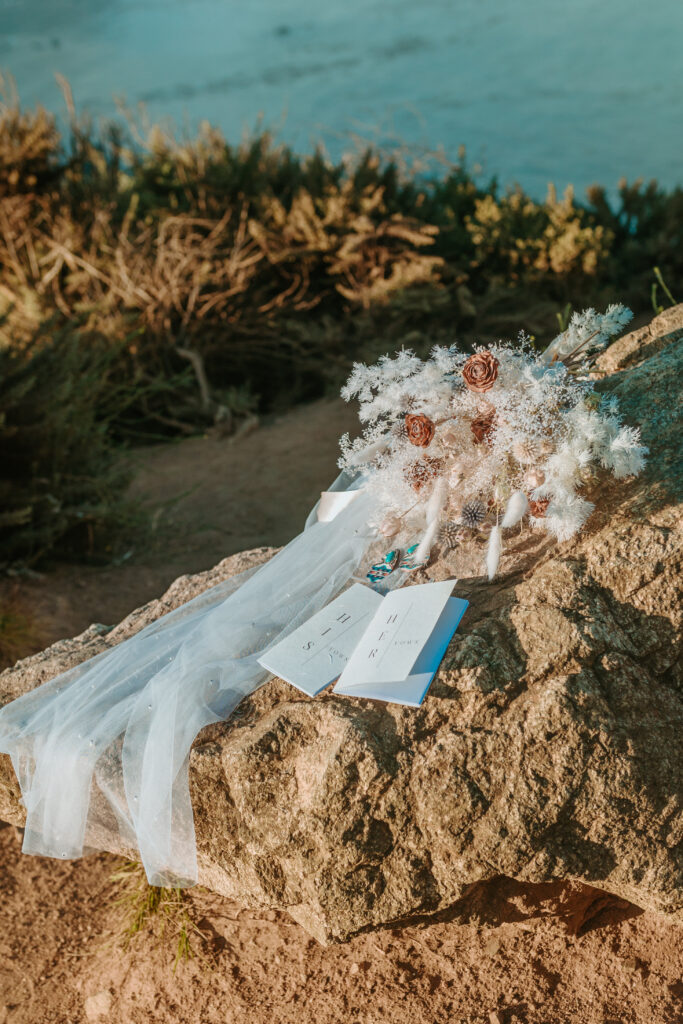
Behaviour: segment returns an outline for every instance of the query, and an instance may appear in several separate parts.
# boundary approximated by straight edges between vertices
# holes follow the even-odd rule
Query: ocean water
[[[535,196],[543,196],[550,181],[561,189],[572,182],[579,192],[596,180],[613,189],[619,178],[655,177],[668,188],[680,183],[683,148],[683,0],[405,0],[0,0],[0,68],[14,77],[23,103],[64,111],[55,72],[69,78],[78,108],[106,118],[116,114],[116,97],[134,108],[143,103],[150,119],[171,119],[183,134],[204,118],[220,126],[232,141],[261,124],[302,152],[322,143],[333,158],[353,149],[359,138],[390,149],[402,143],[415,155],[440,148],[452,159],[464,144],[469,161],[507,185],[517,181]]]

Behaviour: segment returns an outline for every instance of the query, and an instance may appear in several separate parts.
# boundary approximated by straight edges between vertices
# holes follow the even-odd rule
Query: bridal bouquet
[[[376,530],[393,548],[368,576],[376,583],[396,566],[408,571],[426,565],[435,543],[453,549],[482,531],[488,535],[486,566],[490,580],[495,575],[502,548],[502,531],[528,518],[529,526],[547,531],[563,542],[580,530],[595,506],[581,493],[599,466],[620,478],[640,473],[647,450],[640,442],[639,429],[622,424],[615,399],[594,393],[588,374],[591,362],[612,336],[620,332],[633,314],[620,304],[601,315],[592,310],[574,315],[568,328],[540,356],[522,334],[516,347],[500,343],[466,356],[455,347],[436,347],[425,362],[408,350],[384,357],[374,366],[356,365],[341,395],[347,400],[358,397],[364,432],[355,441],[342,437],[340,468],[365,473],[367,489],[377,497]]]

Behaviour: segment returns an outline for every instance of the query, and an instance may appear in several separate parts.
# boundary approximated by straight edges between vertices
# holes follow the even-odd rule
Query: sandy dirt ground
[[[406,922],[323,949],[284,914],[247,910],[199,889],[190,894],[191,913],[203,934],[194,939],[199,958],[173,967],[175,940],[171,927],[163,938],[148,926],[124,954],[112,938],[121,924],[110,877],[118,862],[107,854],[68,864],[22,856],[17,830],[0,826],[0,1024],[239,1024],[526,1024],[679,1024],[683,1019],[683,929],[600,896],[597,892],[553,885],[524,887],[503,879],[432,920]],[[298,409],[234,442],[213,436],[135,452],[138,473],[131,492],[153,508],[155,528],[122,564],[101,568],[61,567],[43,578],[20,585],[20,597],[37,614],[41,645],[83,630],[92,621],[116,623],[131,609],[156,596],[181,573],[204,570],[229,553],[265,544],[281,545],[297,533],[318,494],[334,477],[338,434],[355,428],[355,412],[339,402],[322,402]]]
[[[110,876],[118,862],[105,854],[68,864],[21,856],[16,832],[10,825],[0,831],[0,1023],[5,1024],[149,1024],[445,1024],[676,1024],[683,1019],[683,930],[634,909],[605,906],[595,890],[572,892],[552,884],[525,888],[504,880],[489,886],[480,900],[431,920],[410,922],[359,936],[342,946],[321,947],[283,913],[246,910],[204,891],[192,892],[191,911],[205,938],[195,938],[196,959],[179,962],[174,974],[175,936],[169,927],[162,938],[149,927],[138,934],[126,953],[117,949],[113,937],[120,925]]]
[[[115,565],[103,566],[58,565],[35,580],[11,584],[37,621],[36,650],[55,640],[82,632],[92,621],[113,625],[135,608],[162,593],[179,575],[206,570],[230,554],[264,545],[283,546],[301,531],[309,511],[337,474],[338,438],[345,431],[358,432],[357,410],[340,400],[323,401],[297,408],[235,440],[212,434],[171,444],[136,449],[131,457],[135,474],[129,493],[151,512],[151,528]]]

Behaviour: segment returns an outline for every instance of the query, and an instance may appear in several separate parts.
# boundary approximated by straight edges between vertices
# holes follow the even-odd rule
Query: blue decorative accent
[[[408,548],[405,553],[399,564],[399,569],[409,572],[414,571],[423,567],[427,564],[428,559],[423,560],[416,564],[412,557],[411,557],[420,545],[416,543]]]
[[[373,584],[380,582],[395,569],[399,559],[400,553],[400,549],[393,549],[385,555],[383,562],[373,565],[367,574],[367,579]]]

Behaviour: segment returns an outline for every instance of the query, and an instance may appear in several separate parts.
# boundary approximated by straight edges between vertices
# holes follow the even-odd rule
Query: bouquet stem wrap
[[[373,503],[359,480],[342,473],[331,489],[362,492],[330,521],[318,522],[314,508],[302,533],[265,565],[223,582],[155,622],[121,644],[51,680],[0,709],[0,752],[9,753],[20,784],[27,815],[23,852],[66,859],[80,857],[88,850],[121,847],[137,850],[151,884],[183,886],[197,882],[197,860],[188,770],[191,745],[203,726],[226,719],[243,698],[264,682],[268,674],[257,662],[263,651],[300,625],[341,591],[361,562],[374,534],[368,524]]]

